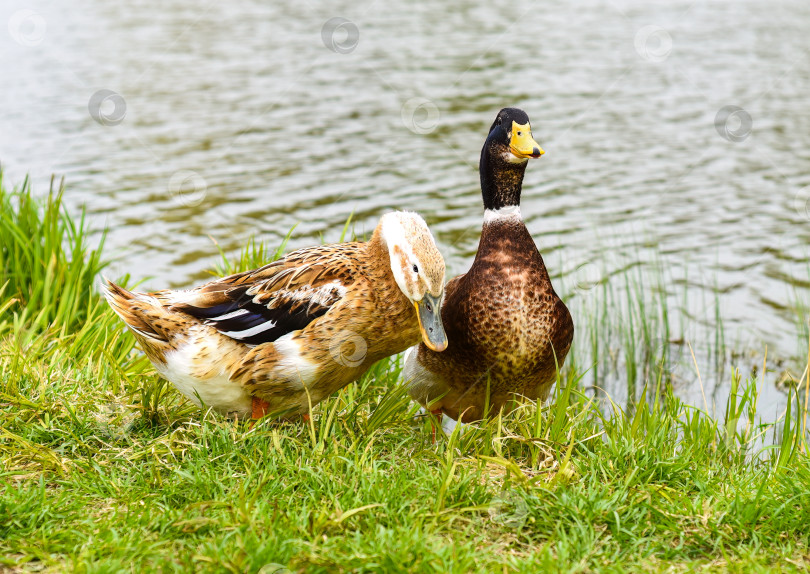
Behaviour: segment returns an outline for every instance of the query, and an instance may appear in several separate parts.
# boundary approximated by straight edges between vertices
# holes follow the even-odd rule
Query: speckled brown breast
[[[442,411],[457,420],[463,415],[463,422],[483,418],[487,387],[490,391],[490,413],[496,412],[516,394],[533,399],[545,399],[556,377],[557,364],[562,365],[573,339],[573,323],[567,308],[554,291],[540,253],[522,221],[516,218],[484,224],[478,254],[469,272],[448,284],[442,316],[449,343],[448,349],[439,355],[420,345],[418,359],[420,364],[434,375],[441,377],[449,390],[441,400]]]

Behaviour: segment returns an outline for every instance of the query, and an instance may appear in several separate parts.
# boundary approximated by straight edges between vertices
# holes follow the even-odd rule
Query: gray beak
[[[424,343],[433,351],[441,352],[447,348],[448,342],[443,326],[441,318],[441,309],[442,295],[435,297],[427,292],[422,299],[415,303],[421,332]]]

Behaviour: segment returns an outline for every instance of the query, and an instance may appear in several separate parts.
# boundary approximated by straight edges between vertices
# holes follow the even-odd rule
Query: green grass
[[[679,401],[668,388],[666,361],[670,311],[645,297],[656,288],[629,274],[627,293],[620,303],[609,296],[578,320],[577,350],[560,376],[553,399],[546,405],[524,404],[511,414],[431,442],[430,426],[404,394],[398,357],[380,362],[364,378],[319,405],[308,425],[261,420],[254,428],[194,408],[157,376],[92,286],[105,264],[98,250],[89,249],[82,217],[75,223],[62,209],[59,190],[39,202],[25,185],[15,193],[0,187],[0,462],[0,567],[13,571],[391,572],[668,571],[800,571],[810,567],[810,461],[805,453],[806,386],[792,392],[783,418],[763,424],[756,410],[763,380],[747,379],[728,368],[729,399],[717,418]],[[635,396],[632,409],[599,405],[587,388],[620,362]],[[274,252],[255,243],[235,261],[224,258],[221,271],[232,271],[270,258]],[[606,366],[608,329],[615,333],[623,359]]]

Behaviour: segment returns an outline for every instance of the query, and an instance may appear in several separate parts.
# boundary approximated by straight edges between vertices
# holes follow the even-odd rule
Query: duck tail
[[[124,322],[133,333],[150,359],[165,362],[164,353],[172,348],[171,335],[165,328],[171,323],[168,311],[158,299],[148,294],[131,292],[104,277],[102,285],[103,294],[113,310]]]

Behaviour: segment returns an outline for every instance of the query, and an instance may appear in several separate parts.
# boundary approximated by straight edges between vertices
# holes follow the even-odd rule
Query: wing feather
[[[230,276],[207,284],[172,305],[172,309],[189,314],[212,326],[224,335],[249,345],[257,345],[274,341],[286,334],[303,328],[327,312],[345,297],[349,287],[356,279],[352,270],[357,261],[358,243],[346,243],[326,248],[312,248],[291,253],[287,257],[256,270]]]

